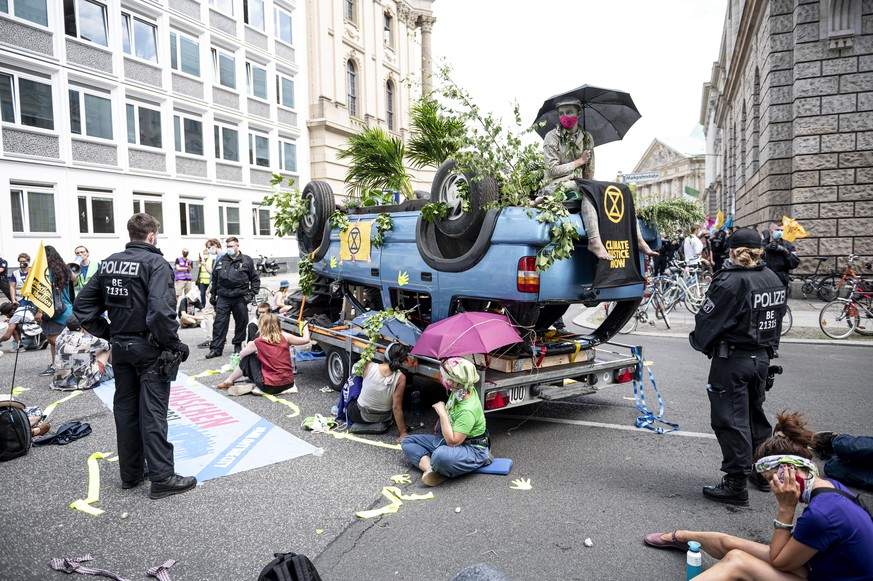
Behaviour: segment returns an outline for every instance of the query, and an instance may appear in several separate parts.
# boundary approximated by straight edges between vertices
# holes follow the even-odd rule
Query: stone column
[[[427,94],[431,92],[433,88],[432,83],[432,47],[431,36],[432,28],[436,21],[436,17],[423,15],[419,19],[419,25],[421,29],[421,39],[422,49],[421,60],[422,90],[423,94]]]

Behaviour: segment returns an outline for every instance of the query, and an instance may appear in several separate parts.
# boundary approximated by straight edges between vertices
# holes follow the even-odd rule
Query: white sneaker
[[[275,395],[295,394],[299,393],[298,392],[296,385],[292,385],[291,387]]]

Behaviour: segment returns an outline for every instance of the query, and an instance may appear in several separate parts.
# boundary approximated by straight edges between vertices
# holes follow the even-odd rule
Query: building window
[[[343,0],[344,10],[344,19],[354,23],[356,21],[355,16],[355,0]]]
[[[0,118],[4,122],[14,123],[26,126],[54,130],[53,115],[53,102],[51,85],[12,75],[0,73]]]
[[[162,147],[161,114],[159,110],[152,109],[139,105],[127,104],[126,108],[128,141],[129,143],[158,148]]]
[[[278,8],[274,8],[275,34],[276,39],[289,45],[293,44],[292,27],[292,16],[288,13]]]
[[[175,32],[170,32],[170,47],[171,67],[176,70],[198,77],[200,76],[200,62],[199,45],[197,41]]]
[[[259,208],[254,208],[252,212],[253,218],[253,234],[256,236],[271,236],[271,222],[269,209]]]
[[[244,18],[245,23],[259,30],[264,31],[265,29],[265,19],[264,0],[243,0]]]
[[[246,76],[247,94],[253,96],[263,99],[267,99],[267,72],[265,68],[255,63],[246,62]]]
[[[214,125],[215,158],[238,162],[239,160],[239,135],[237,130],[224,126]]]
[[[124,52],[145,60],[157,63],[157,29],[156,25],[140,18],[126,13],[122,13],[122,40]]]
[[[43,26],[48,26],[47,9],[47,4],[46,0],[0,0],[0,12],[13,15],[18,18],[39,24]]]
[[[291,172],[297,172],[297,160],[296,143],[292,141],[279,140],[279,164],[280,170]]]
[[[219,204],[219,236],[241,235],[240,220],[240,213],[238,205]]]
[[[233,4],[234,0],[209,0],[209,5],[214,8],[228,15],[233,15]]]
[[[76,90],[69,90],[69,96],[71,132],[79,135],[83,134],[93,137],[108,139],[113,139],[112,124],[112,100]],[[83,109],[84,111],[84,132],[83,127]]]
[[[134,192],[133,203],[133,213],[145,213],[152,216],[162,224],[158,233],[160,234],[163,229],[163,216],[162,203],[159,195],[141,194]]]
[[[91,0],[64,0],[65,31],[67,35],[85,40],[108,47],[108,30],[107,9],[104,4]]]
[[[56,233],[54,195],[53,191],[49,189],[30,187],[15,188],[14,183],[11,192],[11,212],[13,232],[42,233]]]
[[[249,135],[249,161],[250,165],[255,165],[263,167],[269,167],[269,137],[251,133]]]
[[[351,59],[347,63],[346,77],[347,75],[347,96],[348,108],[350,116],[357,116],[357,107],[356,96],[357,94],[356,65]]]
[[[180,211],[180,219],[181,235],[201,235],[205,234],[204,206],[200,203],[181,201],[179,205]]]
[[[388,47],[393,48],[394,44],[393,39],[393,17],[387,13],[383,13],[383,28],[384,44]]]
[[[394,130],[394,83],[390,80],[386,82],[385,94],[386,102],[386,113],[387,125],[389,130]]]
[[[295,109],[294,79],[282,75],[277,75],[277,104],[290,108]]]
[[[179,115],[174,115],[174,130],[175,150],[178,152],[183,152],[195,155],[203,155],[203,138],[202,123],[200,120]]]
[[[115,234],[114,222],[113,199],[106,196],[111,192],[94,192],[79,190],[78,203],[79,232],[83,234]]]
[[[213,82],[232,89],[236,89],[235,70],[235,58],[233,54],[215,48],[211,49],[213,64]]]

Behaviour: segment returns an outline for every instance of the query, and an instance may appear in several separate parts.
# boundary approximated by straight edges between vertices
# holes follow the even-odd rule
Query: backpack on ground
[[[856,495],[836,488],[831,488],[821,487],[813,490],[810,496],[810,504],[814,497],[822,493],[837,493],[851,500],[867,512],[869,516],[873,519],[873,506],[870,502],[865,500],[860,494]]]
[[[307,556],[294,553],[274,553],[275,558],[265,566],[258,577],[258,581],[322,581],[314,565]]]
[[[14,400],[1,400],[0,405],[0,461],[7,461],[25,455],[32,446],[32,434],[29,419],[22,403]]]

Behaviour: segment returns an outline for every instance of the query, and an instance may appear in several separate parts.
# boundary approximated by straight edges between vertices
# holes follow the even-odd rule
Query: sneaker
[[[275,395],[297,394],[298,392],[296,385],[292,385],[291,387]]]
[[[54,367],[50,365],[44,371],[39,374],[41,376],[51,376],[55,375],[55,369]]]
[[[426,485],[432,487],[439,485],[446,481],[448,477],[434,470],[429,470],[422,475],[422,482]]]

